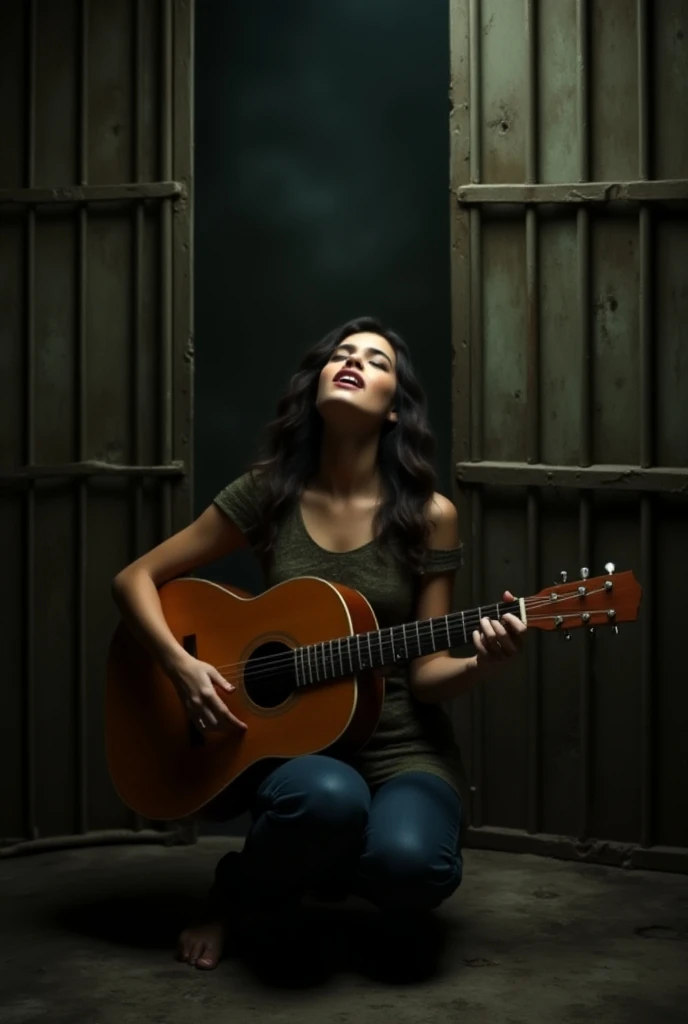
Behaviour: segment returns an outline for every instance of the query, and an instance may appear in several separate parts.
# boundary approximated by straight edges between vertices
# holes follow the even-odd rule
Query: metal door
[[[192,319],[191,230],[193,7],[191,0],[7,0],[0,43],[0,87],[3,99],[3,144],[0,148],[0,525],[5,585],[0,594],[5,639],[0,704],[0,772],[5,781],[0,823],[5,853],[63,843],[133,840],[173,841],[190,832],[177,824],[161,831],[133,818],[114,793],[105,762],[103,724],[105,653],[117,617],[108,591],[112,575],[131,558],[188,522],[191,514]]]
[[[634,570],[644,589],[640,621],[619,633],[575,634],[568,645],[551,636],[530,636],[526,661],[458,703],[456,721],[473,776],[473,845],[676,870],[688,870],[688,713],[682,605],[688,558],[688,430],[685,410],[688,397],[688,139],[684,126],[688,100],[688,6],[680,0],[452,0],[452,245],[456,491],[471,559],[458,596],[464,607],[500,597],[504,586],[530,595],[552,581],[563,568],[575,580],[582,565],[601,573],[606,560]]]

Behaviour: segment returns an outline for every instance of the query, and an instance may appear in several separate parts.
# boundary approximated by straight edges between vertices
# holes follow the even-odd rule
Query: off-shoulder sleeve
[[[463,544],[460,543],[458,547],[450,549],[443,549],[427,548],[423,565],[423,574],[447,572],[459,569],[463,566]]]
[[[249,537],[253,536],[260,522],[258,489],[254,480],[250,473],[246,473],[233,481],[218,493],[214,498],[214,502],[235,524],[245,534]]]

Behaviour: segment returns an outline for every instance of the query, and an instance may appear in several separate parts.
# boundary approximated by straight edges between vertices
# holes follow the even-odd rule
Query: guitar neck
[[[485,605],[465,611],[450,613],[444,616],[402,624],[373,632],[357,634],[299,648],[294,651],[298,681],[301,687],[351,675],[366,670],[402,665],[422,656],[468,645],[471,641],[473,631],[478,628],[482,617],[497,620],[509,612],[522,619],[522,602],[518,601]]]

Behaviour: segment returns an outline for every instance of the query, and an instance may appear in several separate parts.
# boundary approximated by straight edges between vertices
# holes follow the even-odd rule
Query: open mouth
[[[347,370],[343,370],[336,375],[333,381],[337,386],[358,389],[363,389],[365,385],[362,376],[355,371]]]

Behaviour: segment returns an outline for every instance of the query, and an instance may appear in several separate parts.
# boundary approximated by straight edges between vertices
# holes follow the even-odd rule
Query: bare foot
[[[208,923],[191,926],[183,931],[179,937],[176,954],[176,958],[200,969],[210,970],[214,968],[222,956],[225,936],[225,925],[217,920]]]

